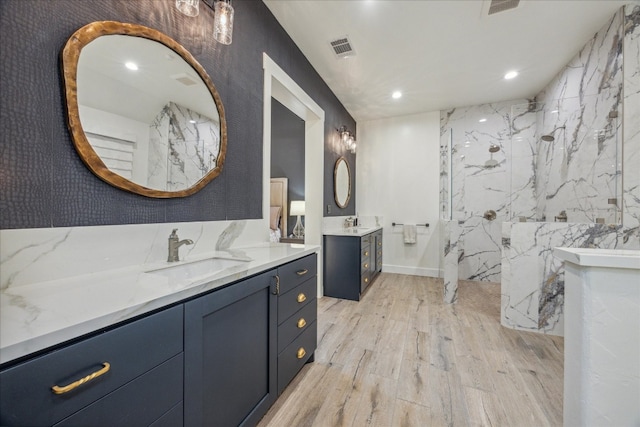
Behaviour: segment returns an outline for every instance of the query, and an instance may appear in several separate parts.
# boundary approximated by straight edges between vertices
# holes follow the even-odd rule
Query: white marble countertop
[[[640,250],[607,249],[589,248],[570,248],[558,247],[554,249],[554,255],[562,260],[582,266],[593,267],[623,268],[632,269],[640,269]]]
[[[322,232],[324,235],[343,236],[354,236],[361,237],[379,230],[383,228],[380,226],[374,226],[370,227],[364,226],[357,226],[359,227],[340,228],[330,229]]]
[[[319,251],[319,246],[271,243],[263,245],[204,254],[198,257],[174,263],[165,262],[124,268],[117,270],[13,287],[0,292],[0,363],[4,363],[117,323],[186,299],[299,258]],[[212,275],[198,273],[188,278],[172,278],[149,271],[191,263],[213,257],[230,258],[244,261],[222,269]]]

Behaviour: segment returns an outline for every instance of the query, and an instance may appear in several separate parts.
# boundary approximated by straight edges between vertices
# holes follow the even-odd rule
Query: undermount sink
[[[170,279],[177,280],[183,280],[215,275],[221,272],[247,263],[250,259],[237,259],[214,257],[201,260],[162,267],[146,271],[147,274],[161,275]]]

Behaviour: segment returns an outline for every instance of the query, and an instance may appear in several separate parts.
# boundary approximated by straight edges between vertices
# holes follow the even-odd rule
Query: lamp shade
[[[291,202],[290,213],[288,213],[292,216],[301,215],[305,215],[305,201],[293,201]]]

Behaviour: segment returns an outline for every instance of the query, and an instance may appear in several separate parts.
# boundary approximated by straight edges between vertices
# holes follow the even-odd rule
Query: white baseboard
[[[442,273],[441,269],[404,266],[383,264],[382,272],[400,274],[431,277],[437,278],[442,277]]]

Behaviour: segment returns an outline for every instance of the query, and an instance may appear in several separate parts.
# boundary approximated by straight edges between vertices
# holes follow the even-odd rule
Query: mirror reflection
[[[152,197],[180,197],[195,193],[221,172],[226,150],[226,127],[222,105],[213,85],[205,71],[186,50],[165,35],[145,27],[129,24],[103,22],[91,24],[75,33],[67,44],[63,55],[69,112],[69,124],[79,153],[89,168],[101,178],[119,188]],[[98,28],[99,36],[86,27]]]
[[[349,202],[351,194],[350,175],[350,170],[349,165],[345,158],[343,156],[337,160],[334,171],[334,197],[337,205],[341,208],[346,208]]]

